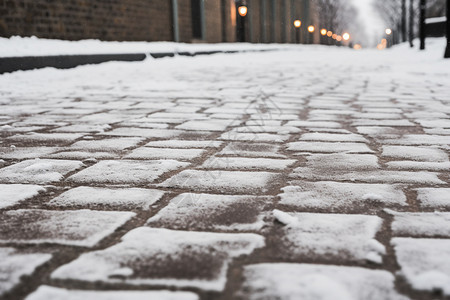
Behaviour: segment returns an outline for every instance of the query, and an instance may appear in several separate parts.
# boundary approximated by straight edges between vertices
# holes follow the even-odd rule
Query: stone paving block
[[[229,169],[252,170],[252,169],[259,170],[268,170],[281,171],[287,168],[297,162],[296,160],[282,159],[258,158],[232,157],[218,157],[212,156],[202,164],[201,169]]]
[[[36,143],[53,145],[56,143],[63,143],[61,144],[72,142],[86,134],[86,133],[82,134],[76,133],[32,133],[34,132],[26,134],[20,135],[16,135],[6,138],[6,140],[14,142]]]
[[[427,162],[448,162],[448,155],[442,150],[434,148],[426,147],[397,146],[383,146],[382,151],[383,149],[382,156],[392,158],[404,160],[420,161]]]
[[[361,171],[351,172],[349,170],[341,173],[336,171],[334,174],[324,174],[323,170],[311,168],[300,167],[295,169],[290,176],[293,178],[298,178],[310,180],[331,181],[349,181],[356,182],[379,183],[388,183],[392,184],[396,183],[411,184],[445,184],[445,182],[439,179],[436,173],[428,172],[388,171],[383,170],[369,171]]]
[[[368,119],[363,119],[361,120],[356,120],[352,122],[352,126],[358,127],[359,126],[384,126],[391,127],[389,126],[396,127],[411,127],[415,126],[415,124],[407,120],[403,119],[385,120],[387,119],[380,120]]]
[[[88,247],[92,247],[104,238],[111,234],[119,227],[136,215],[131,212],[110,212],[83,210],[69,211],[55,211],[35,209],[22,210],[6,211],[0,214],[0,242],[32,244],[52,243]]]
[[[42,265],[51,259],[52,255],[43,253],[23,253],[19,252],[13,248],[0,248],[0,297],[20,283],[22,276],[30,276],[34,272],[36,268]]]
[[[88,184],[96,183],[119,184],[146,184],[154,182],[157,179],[164,173],[176,170],[180,168],[186,167],[190,164],[173,160],[136,161],[129,160],[109,161],[101,161],[96,164],[73,175],[66,180],[72,182]]]
[[[110,291],[96,291],[67,289],[55,287],[47,286],[44,285],[39,287],[36,291],[29,295],[25,300],[58,300],[62,299],[71,300],[89,300],[93,299],[102,300],[149,300],[153,299],[162,300],[198,300],[199,298],[195,293],[179,291],[178,292],[162,290],[164,291],[116,291],[118,290]]]
[[[303,152],[333,153],[372,153],[375,152],[366,145],[362,143],[351,143],[319,142],[308,142],[296,142],[288,143],[286,149],[290,151]]]
[[[84,151],[88,150],[99,151],[119,151],[123,150],[137,146],[140,142],[144,140],[143,138],[133,137],[127,138],[111,138],[99,140],[87,140],[79,141],[71,145],[70,148]]]
[[[420,203],[421,207],[444,208],[450,208],[450,188],[421,188],[417,190],[417,198]]]
[[[340,128],[342,127],[341,124],[337,123],[337,122],[317,121],[290,121],[285,125],[289,126],[302,127],[309,128],[307,127],[318,128]]]
[[[232,130],[236,132],[249,133],[272,133],[284,135],[285,134],[290,134],[302,132],[299,128],[291,126],[268,126],[270,125],[254,126],[247,125],[244,127],[238,127]]]
[[[88,187],[77,187],[65,192],[49,201],[46,205],[56,207],[80,207],[94,209],[101,209],[107,207],[118,209],[128,209],[126,210],[142,209],[147,210],[164,195],[163,191],[151,189],[131,188],[110,188]]]
[[[42,192],[44,192],[47,190],[45,188],[37,185],[13,184],[0,184],[0,209],[7,208],[7,207],[15,205],[35,196]]]
[[[363,142],[361,143],[369,142],[363,136],[355,134],[331,134],[315,132],[313,133],[306,133],[301,136],[300,140],[303,141],[312,141],[333,142]]]
[[[272,203],[270,197],[258,197],[246,195],[242,196],[204,194],[184,193],[172,199],[168,205],[160,211],[153,217],[149,219],[147,224],[152,227],[162,227],[171,229],[198,230],[260,230],[264,224],[263,219],[264,215],[263,212],[264,208]]]
[[[28,160],[0,169],[0,182],[9,183],[30,183],[43,184],[61,181],[63,176],[84,166],[80,161],[43,159],[36,159],[32,160]]]
[[[112,128],[110,125],[106,124],[101,125],[81,124],[76,124],[74,125],[70,125],[56,128],[51,130],[53,132],[57,132],[76,133],[101,133]]]
[[[400,186],[387,184],[365,184],[351,183],[329,182],[325,181],[321,182],[304,182],[300,181],[291,183],[292,185],[282,188],[283,193],[279,195],[281,199],[280,204],[287,205],[301,209],[350,209],[364,208],[367,204],[392,205],[396,205],[407,206],[406,197]]]
[[[101,135],[111,136],[134,137],[157,138],[174,138],[178,137],[186,132],[181,130],[167,129],[156,129],[138,128],[120,127],[104,133]]]
[[[52,154],[44,156],[47,158],[56,159],[70,159],[77,160],[96,159],[94,160],[101,159],[110,159],[119,158],[120,154],[116,153],[107,152],[89,151],[63,151]]]
[[[272,134],[266,133],[242,133],[231,131],[222,134],[219,139],[229,141],[234,141],[257,142],[266,142],[281,143],[288,140],[289,139],[289,135]]]
[[[327,259],[325,260],[337,259],[344,261],[355,262],[370,261],[376,263],[382,263],[382,257],[385,253],[385,247],[379,242],[375,238],[376,233],[380,230],[383,220],[376,216],[360,215],[332,214],[294,213],[288,213],[278,210],[274,210],[273,213],[275,219],[284,225],[281,231],[281,235],[278,239],[278,244],[274,245],[277,249],[277,255],[283,258],[293,259],[297,260],[303,257]]]
[[[338,173],[348,170],[354,171],[363,170],[375,170],[380,168],[377,156],[370,154],[346,154],[339,153],[335,154],[316,154],[306,155],[303,157],[307,160],[305,167],[311,168],[317,172],[330,172],[331,174]]]
[[[240,291],[237,295],[239,299],[259,300],[260,299],[274,299],[289,300],[293,299],[312,300],[322,299],[325,300],[332,299],[399,300],[407,300],[408,298],[398,293],[395,289],[394,283],[395,279],[391,273],[381,270],[373,270],[356,267],[337,266],[329,265],[295,264],[291,263],[265,263],[261,264],[249,265],[244,267],[244,282]]]
[[[77,259],[59,268],[51,274],[52,279],[68,279],[94,282],[99,281],[113,283],[124,283],[134,285],[142,284],[177,287],[194,287],[204,290],[221,291],[225,287],[228,265],[233,259],[242,255],[249,255],[256,249],[264,246],[264,237],[254,234],[241,234],[176,231],[141,227],[133,230],[125,235],[120,243],[106,249],[83,254]]]
[[[176,129],[202,131],[217,131],[221,132],[225,130],[228,126],[238,125],[242,122],[238,121],[220,120],[200,120],[198,121],[189,121],[175,127]]]
[[[450,295],[450,239],[425,239],[403,238],[394,238],[391,242],[394,247],[398,262],[401,268],[400,273],[414,289],[429,291],[441,291],[446,297]]]
[[[125,158],[132,159],[168,159],[181,160],[185,160],[189,161],[199,157],[206,152],[202,149],[179,149],[173,148],[169,149],[163,148],[158,148],[142,147],[132,151],[131,153],[125,156]]]
[[[287,157],[279,152],[281,147],[279,145],[275,145],[266,143],[249,143],[231,142],[221,151],[217,155],[229,155],[247,157],[256,157],[279,158],[284,158]]]
[[[449,136],[433,135],[422,135],[405,135],[400,138],[390,139],[383,139],[381,142],[384,144],[398,145],[413,146],[422,146],[420,145],[429,146],[448,146],[449,142]]]
[[[393,161],[391,162],[387,162],[386,165],[387,165],[389,169],[404,170],[421,170],[434,171],[439,172],[450,171],[450,162],[428,162],[406,161]]]
[[[159,141],[151,141],[144,146],[148,147],[169,148],[198,148],[202,149],[207,148],[220,148],[220,147],[223,143],[224,142],[209,140],[163,140]]]
[[[254,194],[263,193],[269,191],[276,183],[278,174],[269,172],[255,172],[233,171],[211,171],[185,170],[168,179],[159,186],[166,187],[186,189],[198,191],[213,192],[231,194],[235,193]]]
[[[394,219],[392,225],[392,231],[395,236],[408,237],[443,237],[450,238],[450,213],[443,212],[425,213],[402,213],[389,210],[385,210],[389,213],[393,215]]]

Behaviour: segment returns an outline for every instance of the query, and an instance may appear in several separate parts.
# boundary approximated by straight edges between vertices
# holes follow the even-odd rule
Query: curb
[[[227,54],[253,52],[264,52],[277,50],[279,49],[261,49],[259,50],[233,50],[223,51],[219,50],[209,51],[185,52],[167,52],[155,53],[115,54],[76,55],[39,56],[13,57],[0,57],[0,74],[9,73],[22,70],[23,71],[51,67],[59,69],[68,69],[83,65],[92,64],[98,64],[113,61],[125,61],[129,62],[136,61],[144,61],[148,55],[156,59],[168,57],[175,57],[176,55],[192,57],[202,55],[209,55],[222,53]]]

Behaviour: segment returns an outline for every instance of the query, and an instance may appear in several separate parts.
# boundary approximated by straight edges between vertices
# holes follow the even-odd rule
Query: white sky
[[[364,24],[367,30],[369,37],[368,41],[374,44],[374,40],[384,33],[385,26],[383,21],[378,14],[374,9],[372,5],[372,2],[377,0],[352,0],[360,12],[360,19]]]

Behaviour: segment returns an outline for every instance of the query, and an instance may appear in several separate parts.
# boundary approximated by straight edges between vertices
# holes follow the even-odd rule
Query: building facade
[[[63,0],[0,0],[0,36],[9,37],[14,35],[67,40],[96,39],[111,41],[153,41],[206,42],[210,43],[227,42],[276,43],[310,42],[318,39],[318,32],[310,33],[305,29],[310,25],[317,25],[313,17],[314,8],[310,0]],[[240,15],[238,9],[243,4],[249,9],[244,17]],[[302,27],[298,30],[292,25],[295,19],[302,20]]]

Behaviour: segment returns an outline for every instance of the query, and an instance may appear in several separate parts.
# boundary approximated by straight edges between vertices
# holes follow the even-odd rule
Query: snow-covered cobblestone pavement
[[[304,299],[444,299],[450,296],[450,61],[442,61],[442,39],[424,54],[403,46],[389,51],[356,51],[314,46],[275,52],[151,60],[138,63],[114,63],[63,70],[48,69],[0,75],[0,299],[140,299]]]

